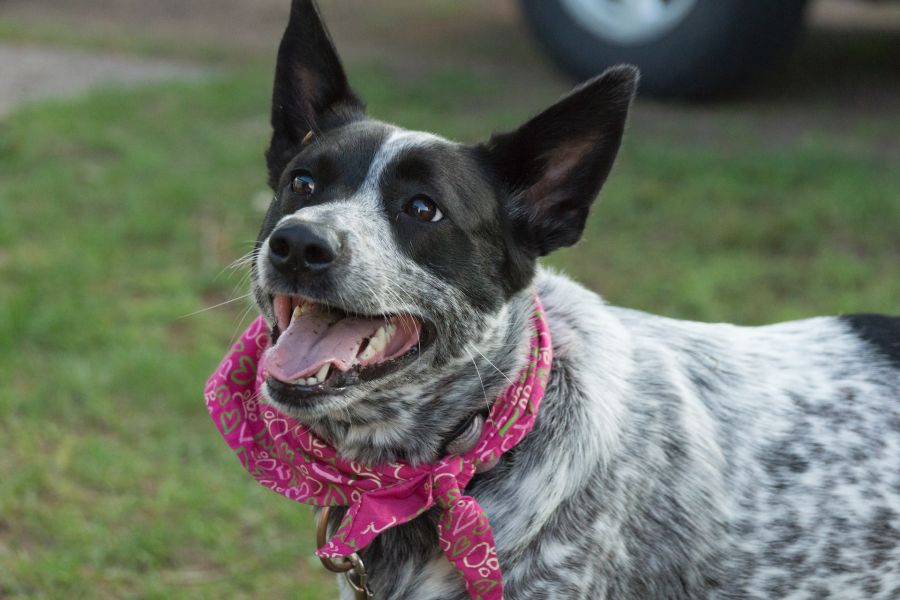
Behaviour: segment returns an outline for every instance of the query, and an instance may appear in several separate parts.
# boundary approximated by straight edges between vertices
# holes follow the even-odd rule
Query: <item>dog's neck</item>
[[[332,444],[342,457],[366,464],[382,464],[400,459],[417,464],[436,461],[444,453],[446,446],[475,415],[486,412],[524,365],[530,330],[529,320],[533,305],[533,292],[525,291],[515,296],[492,318],[479,328],[481,335],[466,345],[460,356],[423,381],[409,381],[370,395],[347,413],[315,422],[310,424],[314,431]]]

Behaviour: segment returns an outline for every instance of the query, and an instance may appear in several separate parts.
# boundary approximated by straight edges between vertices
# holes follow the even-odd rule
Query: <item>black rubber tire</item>
[[[641,70],[641,92],[660,97],[701,98],[728,92],[749,82],[786,53],[802,28],[807,0],[700,0],[677,26],[654,39],[634,45],[623,45],[600,37],[575,20],[558,0],[521,0],[526,20],[534,34],[561,69],[580,80],[584,80],[615,64],[626,63],[637,65]]]

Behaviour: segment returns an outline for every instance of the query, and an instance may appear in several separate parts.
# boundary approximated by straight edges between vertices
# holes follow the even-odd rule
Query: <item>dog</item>
[[[266,158],[274,198],[261,226],[251,269],[253,295],[272,335],[275,357],[263,390],[266,402],[312,428],[346,459],[366,464],[434,462],[499,395],[526,362],[528,320],[535,294],[543,301],[553,342],[554,364],[534,429],[492,468],[475,476],[466,488],[491,518],[507,599],[900,599],[900,318],[874,315],[817,318],[754,328],[679,321],[607,305],[600,296],[537,264],[537,258],[578,241],[592,203],[612,169],[638,82],[636,68],[617,66],[588,81],[518,128],[471,146],[371,119],[350,84],[314,2],[295,0],[278,54],[271,118],[273,132]],[[381,534],[363,553],[375,599],[462,600],[469,597],[459,575],[441,555],[432,512]],[[342,582],[344,599],[354,593]]]

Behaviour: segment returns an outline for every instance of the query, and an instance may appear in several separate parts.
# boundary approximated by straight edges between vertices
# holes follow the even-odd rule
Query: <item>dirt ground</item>
[[[76,95],[102,84],[131,85],[154,81],[201,77],[208,72],[206,68],[163,60],[155,60],[118,56],[110,56],[53,48],[27,47],[0,44],[0,62],[3,74],[0,80],[0,119],[15,108],[32,100],[53,97]]]
[[[687,106],[640,102],[635,122],[641,127],[662,128],[697,140],[716,135],[704,118],[710,113],[755,114],[755,127],[770,132],[773,144],[814,129],[828,135],[841,135],[859,128],[861,120],[880,114],[898,115],[900,106],[900,1],[870,2],[851,0],[817,0],[811,4],[810,24],[797,49],[783,67],[745,93],[724,102]],[[539,85],[564,90],[568,84],[537,50],[522,22],[515,0],[418,0],[326,0],[320,3],[342,53],[350,61],[387,63],[394,75],[414,77],[418,71],[444,66],[463,66],[493,74],[509,87],[512,102],[524,87]],[[235,57],[271,60],[286,18],[288,0],[11,0],[0,0],[0,19],[29,26],[52,27],[98,36],[106,34],[127,35],[171,43],[174,47],[186,41],[229,48]],[[900,142],[893,130],[876,140],[877,151],[900,157]],[[11,86],[22,86],[21,80],[0,77],[0,99]],[[60,68],[59,80],[78,80],[70,68]],[[10,59],[0,53],[0,66]]]
[[[94,31],[160,35],[177,39],[188,36],[199,40],[236,45],[247,51],[269,51],[284,25],[289,4],[287,0],[90,0],[3,0],[0,4],[0,16],[25,22],[52,23]],[[320,4],[337,37],[343,45],[352,45],[358,52],[371,49],[360,34],[391,33],[390,46],[412,49],[427,38],[429,47],[443,38],[460,41],[459,30],[485,30],[496,27],[519,30],[505,32],[515,37],[522,37],[516,0],[376,0],[323,0]],[[876,2],[861,0],[813,0],[810,18],[813,28],[879,31],[895,31],[900,24],[900,3],[891,0]]]

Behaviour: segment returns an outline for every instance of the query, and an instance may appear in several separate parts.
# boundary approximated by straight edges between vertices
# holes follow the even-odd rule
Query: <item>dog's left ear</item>
[[[270,187],[276,187],[283,170],[310,133],[316,135],[335,121],[345,120],[362,114],[365,109],[364,104],[351,89],[334,45],[313,0],[292,0],[289,22],[279,47],[273,94],[271,120],[273,136],[266,154]]]
[[[512,198],[512,205],[507,208],[513,236],[530,255],[543,256],[561,247],[572,245],[579,239],[584,228],[590,207],[610,172],[621,142],[628,111],[636,90],[639,73],[635,67],[618,65],[579,87],[514,132],[494,136],[480,148]]]

